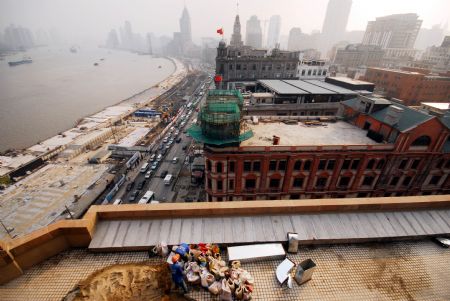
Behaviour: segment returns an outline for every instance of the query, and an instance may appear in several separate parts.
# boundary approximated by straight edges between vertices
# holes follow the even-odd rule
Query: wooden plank
[[[203,242],[208,243],[214,242],[213,241],[213,218],[203,218]]]
[[[108,223],[110,222],[101,221],[97,223],[93,237],[93,238],[90,243],[89,248],[97,248],[101,246],[103,241],[105,237],[105,235],[108,229]]]
[[[130,226],[130,221],[128,220],[122,220],[117,231],[115,238],[112,244],[113,247],[123,247],[124,241],[127,233]]]
[[[245,243],[249,242],[245,240],[245,233],[246,229],[245,228],[244,219],[242,218],[237,217],[233,218],[225,217],[223,218],[224,232],[224,242],[235,243]]]
[[[361,217],[361,221],[365,221],[361,224],[368,233],[373,233],[368,237],[385,237],[388,235],[387,234],[384,230],[379,223],[379,222],[373,215],[366,213],[360,213],[362,214],[357,214]]]
[[[212,235],[211,242],[214,243],[219,244],[223,242],[224,240],[224,235],[225,227],[224,222],[222,217],[216,217],[211,219],[213,220],[212,224]],[[229,232],[231,229],[231,225],[227,225]]]
[[[406,220],[409,224],[414,230],[415,233],[416,231],[416,235],[424,235],[428,233],[423,229],[423,228],[412,214],[411,212],[407,211],[403,211],[398,213],[405,217]]]
[[[247,242],[255,242],[256,240],[256,229],[254,229],[253,218],[254,217],[244,216],[246,217],[242,218],[244,227],[244,241]]]
[[[327,232],[327,236],[331,239],[340,239],[345,237],[344,233],[339,229],[338,221],[338,217],[334,214],[320,214],[320,219],[322,220],[322,224],[324,228],[325,228]]]
[[[283,216],[278,215],[274,216],[270,216],[270,218],[272,225],[273,232],[274,234],[273,241],[286,241],[287,239],[287,234],[284,229],[282,220],[286,217]]]
[[[189,244],[193,244],[197,243],[193,241],[193,219],[191,218],[186,218],[182,219],[181,231],[180,235],[181,239],[182,240]]]
[[[358,237],[358,234],[354,227],[353,223],[350,221],[349,214],[347,213],[338,213],[340,214],[336,214],[339,224],[339,230],[342,234],[342,237],[347,239],[354,238]]]
[[[299,236],[299,240],[311,240],[316,239],[314,229],[311,221],[310,220],[308,215],[304,214],[302,215],[296,215],[292,216],[292,221],[294,225],[295,229],[295,232],[297,232]]]
[[[434,210],[428,210],[427,213],[432,217],[436,224],[439,228],[442,234],[446,233],[450,233],[450,228],[447,224],[445,220],[443,220],[441,216]]]
[[[432,215],[431,216],[427,210],[424,211],[422,211],[416,212],[416,215],[420,217],[424,222],[426,226],[428,226],[431,230],[433,234],[442,234],[444,230],[440,228],[439,224],[436,221]]]
[[[366,228],[362,226],[362,223],[358,214],[359,213],[348,213],[346,214],[350,223],[351,223],[356,234],[355,238],[366,238],[373,234],[371,234],[367,232]]]
[[[385,231],[388,235],[388,237],[395,237],[400,236],[399,233],[394,228],[385,214],[380,212],[377,212],[373,214],[378,220]]]
[[[264,241],[269,242],[273,241],[275,237],[275,235],[271,218],[270,216],[261,216],[262,223],[264,234]]]
[[[172,223],[172,219],[168,218],[164,218],[166,219],[162,219],[160,225],[157,230],[159,230],[157,236],[158,234],[159,238],[156,242],[157,243],[161,242],[159,241],[164,241],[168,244],[169,235],[171,230]],[[153,232],[153,222],[151,231]]]
[[[203,218],[193,218],[192,223],[192,232],[191,243],[197,244],[203,242],[204,242],[203,237],[203,222],[204,224]]]
[[[426,234],[434,234],[435,232],[435,230],[428,224],[432,222],[432,221],[420,212],[412,211],[411,212],[411,213],[421,226],[424,230],[425,230]]]
[[[172,245],[178,245],[183,242],[185,242],[184,238],[180,237],[181,235],[181,230],[182,220],[178,218],[174,218],[176,219],[172,219],[172,222],[168,236],[167,243],[167,244]]]
[[[292,216],[290,215],[285,215],[283,219],[282,218],[282,223],[285,235],[285,239],[287,240],[287,233],[290,232],[295,232],[295,228],[292,221]]]
[[[149,246],[153,246],[157,245],[161,242],[167,242],[165,237],[161,235],[161,230],[163,220],[157,219],[153,219],[155,220],[148,220],[148,223],[146,229],[145,241],[145,245]]]
[[[397,234],[397,236],[407,236],[408,234],[404,227],[403,226],[398,220],[396,217],[395,213],[391,212],[389,212],[383,213],[390,224],[395,230]]]
[[[252,217],[254,233],[255,233],[255,241],[258,242],[264,242],[265,240],[265,236],[263,224],[263,220],[262,220],[261,216],[255,216],[253,217]]]
[[[450,216],[445,214],[448,211],[444,210],[435,210],[434,212],[441,217],[442,221],[446,224],[449,229],[450,227]]]
[[[105,234],[105,238],[102,242],[102,244],[98,247],[109,247],[112,245],[118,230],[120,223],[120,221],[114,221],[114,220],[108,222],[108,228],[106,233]]]

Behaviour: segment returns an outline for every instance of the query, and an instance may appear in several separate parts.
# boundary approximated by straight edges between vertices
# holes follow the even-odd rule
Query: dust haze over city
[[[0,300],[8,300],[287,300],[446,300],[450,294],[449,251],[450,237],[450,0],[242,0],[238,1],[200,0],[0,0]]]

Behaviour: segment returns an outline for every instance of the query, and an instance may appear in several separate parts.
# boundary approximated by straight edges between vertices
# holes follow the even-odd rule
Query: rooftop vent
[[[387,110],[388,110],[384,121],[388,124],[393,126],[394,125],[398,124],[399,121],[404,111],[404,109],[400,107],[394,105],[390,105]]]

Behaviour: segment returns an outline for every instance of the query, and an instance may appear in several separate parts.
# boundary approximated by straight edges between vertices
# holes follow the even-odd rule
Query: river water
[[[68,48],[52,48],[43,47],[27,51],[26,56],[33,58],[33,63],[10,67],[7,61],[23,59],[23,54],[7,57],[0,62],[0,152],[13,147],[18,149],[27,147],[74,126],[79,119],[92,114],[104,108],[112,105],[154,85],[168,77],[176,68],[170,60],[121,51],[117,51],[98,48],[82,48],[76,53],[71,53]],[[93,65],[97,62],[98,66]]]

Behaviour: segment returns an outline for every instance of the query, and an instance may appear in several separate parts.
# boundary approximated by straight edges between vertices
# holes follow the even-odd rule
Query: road
[[[173,142],[155,171],[149,179],[145,179],[145,173],[137,172],[143,164],[149,162],[151,166],[150,158],[150,154],[145,157],[137,168],[129,174],[127,175],[131,180],[126,182],[124,186],[131,182],[134,182],[134,187],[129,191],[125,191],[124,189],[117,194],[116,198],[121,198],[122,203],[137,203],[148,190],[155,192],[155,200],[162,202],[173,202],[176,198],[176,192],[172,190],[173,187],[177,180],[178,175],[185,163],[186,158],[192,138],[187,136],[185,132],[191,125],[193,120],[197,118],[197,113],[194,109],[198,108],[206,96],[202,96],[196,96],[192,101],[200,99],[196,107],[188,109],[184,108],[183,114],[186,114],[190,109],[193,113],[186,119],[187,121],[183,128],[179,128],[179,135],[176,137],[181,138],[180,143]],[[136,185],[142,181],[145,181],[145,185],[139,192],[135,200],[131,201],[129,199],[131,193],[136,190]],[[164,171],[173,175],[173,179],[170,185],[165,185],[164,183],[162,175]],[[196,87],[192,94],[197,95],[200,91],[200,89],[205,82],[201,81]],[[203,91],[207,90],[208,84],[205,83]],[[155,153],[157,155],[162,152],[158,149]],[[175,157],[179,158],[177,162],[173,163]],[[158,145],[162,144],[162,140],[156,144]],[[183,150],[183,146],[187,146],[185,150]]]

